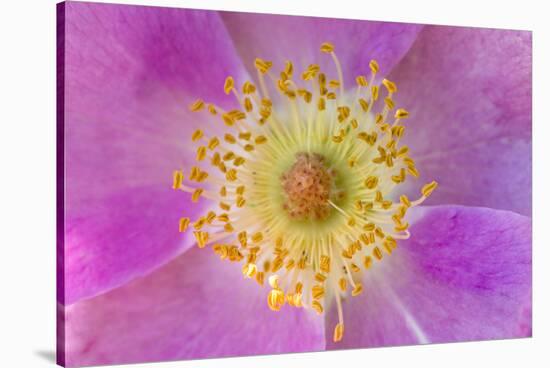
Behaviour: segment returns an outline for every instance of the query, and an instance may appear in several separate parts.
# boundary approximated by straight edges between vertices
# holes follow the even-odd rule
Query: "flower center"
[[[417,178],[419,173],[406,145],[400,145],[405,129],[403,122],[410,115],[403,108],[395,109],[393,96],[397,91],[396,84],[386,79],[377,84],[378,63],[373,60],[369,63],[370,78],[360,75],[356,77],[357,86],[354,91],[345,91],[342,70],[331,43],[323,43],[320,51],[332,56],[337,77],[332,79],[316,64],[311,64],[294,80],[294,66],[289,60],[280,74],[271,73],[272,63],[259,58],[255,60],[259,87],[246,80],[238,91],[232,77],[227,77],[224,87],[225,93],[234,95],[240,107],[229,111],[200,99],[191,104],[190,109],[197,112],[206,110],[212,118],[220,121],[210,135],[198,128],[190,137],[197,145],[196,160],[199,164],[190,168],[186,181],[182,169],[174,170],[173,189],[191,193],[192,201],[207,200],[213,204],[211,210],[193,221],[187,217],[180,218],[179,230],[184,233],[191,225],[199,248],[209,246],[221,259],[242,263],[242,274],[263,286],[267,280],[271,289],[267,294],[268,307],[277,312],[285,305],[313,310],[322,315],[335,300],[339,322],[334,329],[333,341],[340,341],[344,334],[342,298],[349,294],[356,296],[363,292],[362,274],[396,249],[398,240],[410,237],[407,210],[423,202],[437,186],[436,181],[424,185],[420,199],[411,202],[406,195],[396,196],[395,191],[408,177]]]
[[[330,202],[333,183],[334,172],[326,167],[323,156],[319,154],[305,152],[301,152],[296,155],[296,161],[289,170],[284,173],[281,178],[282,187],[285,193],[286,197],[283,207],[291,218],[297,220],[323,220],[327,218],[331,209]]]

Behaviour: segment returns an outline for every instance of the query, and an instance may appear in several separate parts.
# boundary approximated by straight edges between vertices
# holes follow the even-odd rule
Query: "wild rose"
[[[60,361],[71,366],[212,357],[531,336],[531,189],[530,168],[531,38],[528,32],[462,28],[68,2],[59,6],[64,53],[65,227],[61,241],[59,310],[63,319]]]

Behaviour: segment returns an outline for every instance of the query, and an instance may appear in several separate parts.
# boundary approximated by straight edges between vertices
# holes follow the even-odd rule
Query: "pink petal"
[[[239,265],[220,260],[210,249],[193,248],[167,265],[147,276],[100,296],[65,307],[65,326],[66,342],[64,357],[68,366],[114,364],[264,354],[284,353],[322,350],[324,346],[323,319],[301,309],[285,308],[278,312],[270,311],[266,302],[269,286],[260,287],[255,281],[243,279]]]
[[[431,203],[451,203],[511,210],[526,215],[531,213],[531,32],[431,26],[424,29],[407,55],[391,74],[390,79],[396,82],[399,89],[395,98],[399,107],[404,107],[410,111],[411,117],[407,122],[406,142],[410,143],[412,155],[416,160],[422,176],[428,180],[437,179],[440,183],[440,189],[431,199]]]
[[[531,336],[531,222],[529,218],[510,212],[481,208],[450,206],[415,209],[416,220],[411,230],[412,236],[409,240],[401,242],[391,256],[386,256],[368,272],[364,282],[364,293],[344,302],[345,335],[341,342],[328,344],[329,349],[336,349],[426,343],[437,343],[476,340],[514,338]],[[331,313],[326,327],[336,324],[335,313]],[[332,330],[328,329],[327,336],[332,336]]]
[[[342,64],[346,86],[355,86],[355,76],[362,74],[369,74],[369,61],[374,58],[380,63],[380,75],[386,75],[408,50],[423,26],[418,25],[355,20],[260,14],[223,12],[222,17],[250,73],[255,76],[254,59],[258,57],[273,61],[277,69],[281,69],[287,60],[292,61],[297,69],[296,73],[300,73],[311,63],[319,64],[322,70],[328,71],[331,78],[337,77],[331,56],[319,52],[320,45],[324,42],[332,42],[335,46],[335,50]]]
[[[188,149],[191,131],[200,126],[206,127],[206,114],[191,115],[187,107],[197,96],[224,105],[229,101],[222,88],[227,73],[237,76],[245,73],[217,12],[136,6],[68,2],[59,7],[59,15],[65,19],[64,36],[64,120],[60,127],[65,143],[60,158],[64,159],[65,202],[64,215],[66,232],[64,241],[65,287],[64,304],[101,293],[152,270],[193,244],[177,235],[178,216],[193,215],[200,209],[190,205],[183,195],[177,196],[170,190],[173,170],[185,166],[187,171],[194,156]]]

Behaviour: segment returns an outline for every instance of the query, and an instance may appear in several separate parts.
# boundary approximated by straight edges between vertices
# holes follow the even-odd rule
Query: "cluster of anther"
[[[333,170],[327,169],[324,162],[324,157],[320,154],[301,152],[296,155],[296,161],[291,168],[282,175],[281,182],[284,192],[286,198],[283,207],[291,218],[298,220],[309,220],[307,219],[321,220],[327,218],[330,213],[331,209],[329,202],[331,195],[331,190],[335,174]]]

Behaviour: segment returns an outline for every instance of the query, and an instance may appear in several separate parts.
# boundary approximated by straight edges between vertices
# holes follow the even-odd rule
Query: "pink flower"
[[[523,32],[314,18],[69,2],[59,5],[59,48],[65,53],[62,60],[64,104],[58,129],[65,141],[59,156],[63,161],[64,204],[59,239],[59,362],[68,366],[106,364],[412,344],[531,336],[531,48],[531,33]],[[191,196],[171,189],[170,180],[174,167],[191,168],[196,156],[190,148],[190,135],[198,128],[217,133],[208,114],[192,114],[187,107],[198,97],[230,111],[235,105],[234,97],[225,95],[223,86],[228,74],[241,83],[256,75],[253,60],[259,56],[281,67],[290,59],[300,71],[314,61],[324,70],[333,68],[331,58],[319,53],[319,45],[327,40],[335,44],[344,74],[343,85],[354,86],[354,76],[367,73],[371,58],[379,61],[378,75],[399,84],[395,101],[410,112],[405,140],[424,178],[435,179],[440,184],[429,200],[431,206],[411,209],[411,239],[401,241],[393,253],[374,265],[376,272],[363,272],[363,294],[343,301],[346,330],[342,342],[333,342],[334,326],[339,322],[336,308],[328,308],[321,317],[302,308],[284,308],[274,314],[265,303],[268,290],[242,278],[240,267],[220,260],[212,251],[197,248],[192,232],[179,233],[177,227],[182,215],[196,220],[211,208],[208,200],[193,203]],[[402,185],[409,197],[418,197],[419,184],[412,180]]]

